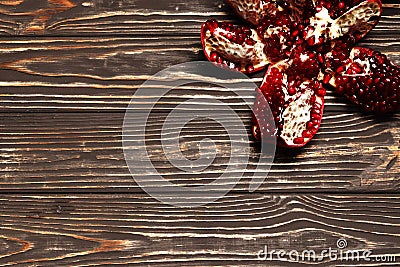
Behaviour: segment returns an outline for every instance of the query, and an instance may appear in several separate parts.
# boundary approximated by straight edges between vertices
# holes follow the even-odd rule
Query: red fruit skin
[[[291,67],[290,62],[281,62],[269,67],[262,84],[256,92],[256,100],[254,106],[252,124],[253,136],[258,140],[270,140],[271,135],[277,137],[277,144],[282,147],[293,148],[299,148],[305,146],[314,136],[317,132],[321,124],[324,106],[324,102],[325,90],[322,86],[315,78],[309,79],[305,77],[292,76],[288,70]],[[273,117],[268,117],[269,113],[264,112],[268,104]]]
[[[333,76],[329,81],[329,84],[335,87],[337,92],[345,97],[355,104],[361,107],[365,112],[379,114],[396,112],[400,110],[400,71],[399,67],[392,63],[386,56],[379,52],[367,48],[355,47],[347,54],[348,58],[343,60],[337,58],[343,57],[343,53],[335,51],[327,55],[327,61],[330,61],[330,70],[326,70]]]
[[[272,114],[269,112],[265,112],[269,106],[270,106],[265,97],[258,87],[256,90],[256,95],[255,104],[253,109],[252,124],[252,133],[256,140],[265,142],[267,143],[271,140],[275,140],[277,137],[277,131],[275,121]]]

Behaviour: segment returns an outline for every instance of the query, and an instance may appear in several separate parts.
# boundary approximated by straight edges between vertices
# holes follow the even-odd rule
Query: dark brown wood
[[[343,195],[262,195],[256,194],[230,195],[214,203],[198,208],[176,208],[164,205],[144,195],[111,195],[34,195],[30,196],[10,195],[0,197],[0,265],[7,266],[118,266],[127,264],[145,266],[305,266],[312,263],[319,266],[398,266],[400,261],[399,250],[398,225],[400,221],[400,200],[397,195],[373,195],[369,196]],[[291,251],[315,250],[319,254],[324,249],[338,249],[336,244],[338,239],[346,239],[348,246],[341,251],[354,250],[372,250],[371,262],[343,261],[334,261],[327,258],[316,261],[305,261],[299,264],[278,261],[257,261],[257,253],[264,248]],[[374,261],[380,254],[398,258],[384,263]]]
[[[191,33],[206,17],[211,15],[221,17],[227,16],[225,11],[231,11],[223,0],[212,1],[202,0],[196,0],[189,2],[178,0],[161,1],[151,0],[128,1],[120,0],[113,1],[95,0],[13,0],[1,1],[1,31],[3,35],[89,35],[139,34],[144,35],[155,35],[176,33],[178,27],[181,34]]]
[[[399,189],[400,125],[399,114],[380,118],[360,113],[358,109],[333,93],[328,91],[324,121],[318,134],[309,146],[297,151],[279,149],[269,175],[256,193],[249,193],[248,188],[259,153],[259,145],[250,140],[250,163],[242,179],[227,197],[201,208],[175,208],[158,202],[143,192],[135,183],[126,165],[122,148],[122,127],[124,114],[133,95],[142,83],[157,72],[175,64],[205,59],[202,53],[199,32],[201,23],[210,18],[240,22],[224,0],[167,0],[0,0],[0,223],[0,266],[269,266],[308,266],[311,262],[257,261],[256,253],[267,245],[269,249],[299,250],[336,248],[336,241],[341,238],[347,240],[349,249],[372,250],[372,255],[393,257],[383,264],[374,257],[372,262],[339,262],[326,259],[312,264],[322,266],[400,266],[399,240],[400,208]],[[218,178],[229,160],[230,146],[222,125],[199,120],[183,128],[181,151],[188,158],[195,159],[198,155],[198,144],[204,137],[214,140],[218,151],[216,161],[197,177],[172,167],[165,158],[160,141],[160,130],[167,114],[178,104],[189,99],[196,99],[191,109],[198,109],[205,99],[221,100],[238,113],[250,136],[250,111],[236,95],[215,86],[190,85],[182,88],[161,99],[148,123],[148,150],[158,171],[178,185],[205,184]],[[360,44],[383,52],[399,65],[400,5],[397,0],[384,1],[384,15],[379,24]],[[133,108],[132,129],[136,131],[143,106],[138,105]],[[154,185],[151,175],[154,171],[139,173]],[[245,93],[246,100],[252,101],[254,92],[249,88]],[[263,72],[251,77],[260,83]],[[168,133],[179,131],[174,127],[169,127]]]
[[[0,38],[0,111],[86,111],[114,111],[125,112],[130,100],[137,89],[148,79],[159,71],[176,64],[200,60],[206,60],[202,54],[199,36],[192,37],[186,36],[168,37],[129,37],[85,38],[81,37],[61,38],[36,38],[32,40],[28,38]],[[174,91],[166,102],[161,100],[156,109],[170,110],[174,106],[188,99],[200,99],[205,97],[225,101],[229,95],[228,103],[237,104],[232,106],[236,111],[245,110],[238,97],[227,94],[226,89],[215,87],[202,87],[193,85]],[[396,39],[385,37],[374,31],[366,41],[368,46],[386,53],[395,63],[400,64],[399,50],[400,46]],[[327,111],[355,112],[357,108],[345,107],[343,99],[330,92],[326,98]],[[249,88],[244,92],[252,102],[254,88]],[[263,71],[253,76],[255,82],[260,83]],[[208,77],[199,77],[199,81],[210,82]]]
[[[53,113],[2,114],[3,121],[0,127],[1,174],[0,191],[7,192],[35,191],[52,192],[66,191],[95,192],[140,192],[127,168],[122,149],[122,137],[123,113]],[[271,192],[281,191],[290,192],[302,191],[313,192],[376,191],[395,192],[399,191],[399,160],[400,121],[398,115],[380,119],[355,113],[339,113],[327,114],[318,134],[309,146],[298,151],[278,150],[271,172],[264,182],[260,190]],[[197,145],[203,138],[210,138],[217,143],[217,160],[202,173],[198,175],[174,168],[165,157],[160,141],[165,114],[160,113],[150,117],[147,123],[147,150],[157,171],[147,170],[136,174],[144,177],[159,172],[177,184],[206,183],[218,178],[227,165],[231,154],[230,140],[222,126],[205,119],[184,127],[181,133],[181,147],[185,156],[195,159],[198,153]],[[250,140],[250,166],[235,190],[247,190],[251,178],[253,174],[251,170],[255,166],[259,156],[258,144]],[[250,133],[250,113],[243,112],[239,121],[232,119],[231,126],[244,124]],[[134,133],[140,131],[133,116],[129,126]],[[181,130],[170,124],[165,133],[169,134]],[[143,119],[138,115],[138,120]]]
[[[166,34],[179,34],[184,35],[193,34],[197,35],[200,24],[210,16],[226,20],[237,20],[233,12],[223,0],[210,1],[206,0],[195,0],[191,1],[173,0],[164,1],[150,0],[140,0],[136,1],[118,0],[111,1],[97,0],[6,0],[0,2],[0,30],[3,35],[79,35],[91,36],[96,35],[102,36],[107,35],[126,34],[151,35],[158,36]],[[391,24],[391,30],[399,30],[399,24],[395,22],[400,11],[400,4],[396,1],[384,1],[385,15],[380,26]]]

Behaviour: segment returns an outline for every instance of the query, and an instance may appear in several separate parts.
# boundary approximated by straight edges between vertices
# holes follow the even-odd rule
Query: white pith
[[[336,20],[334,20],[330,17],[328,9],[327,10],[324,6],[318,13],[316,13],[314,17],[310,18],[310,24],[314,29],[307,32],[306,40],[314,36],[317,41],[322,35],[327,34],[332,38],[336,38],[340,36],[340,30],[341,32],[339,25],[337,25]]]
[[[381,12],[379,4],[375,2],[369,2],[365,1],[354,7],[349,10],[344,14],[335,20],[330,17],[328,9],[324,7],[310,19],[310,24],[314,29],[307,31],[306,40],[314,36],[316,40],[325,35],[330,40],[336,39],[348,33],[351,29],[358,30],[363,33],[367,33],[373,26],[376,22],[369,22],[370,17],[379,17],[381,14]]]
[[[361,31],[366,33],[374,26],[375,22],[369,22],[370,17],[380,17],[381,11],[379,4],[375,2],[368,2],[366,1],[352,8],[336,20],[336,23],[341,30],[343,35],[349,32],[352,27]]]
[[[362,76],[366,76],[371,74],[371,64],[367,57],[364,61],[359,58],[355,58],[359,56],[360,51],[357,49],[352,49],[349,56],[350,62],[344,66],[344,71],[340,74],[343,76],[353,77]],[[363,73],[359,74],[348,74],[346,73],[349,69],[351,65],[353,62],[357,63],[364,71]],[[334,77],[333,76],[329,82],[332,86],[336,87],[336,78]],[[332,53],[330,53],[330,58],[332,55]]]
[[[283,92],[285,97],[284,101],[287,102],[290,98],[290,96],[288,92],[288,81],[287,77],[288,79],[286,72],[283,76],[282,81],[282,92]]]
[[[362,60],[359,58],[355,58],[358,57],[360,53],[359,49],[353,48],[350,53],[349,56],[350,61],[348,64],[344,65],[344,69],[341,75],[344,76],[352,77],[363,76],[371,75],[372,72],[371,67],[371,63],[368,58]],[[359,74],[348,74],[346,73],[349,69],[351,65],[353,62],[357,63],[364,71],[363,73]],[[336,77],[332,76],[328,83],[334,87],[336,87]],[[332,58],[332,52],[330,52],[325,55],[329,58]],[[324,78],[322,76],[320,80]],[[334,71],[336,70],[332,70],[330,71]]]
[[[281,90],[284,95],[284,101],[287,102],[295,98],[295,96],[291,96],[288,91],[288,77],[285,71],[291,64],[292,61],[285,60],[275,64],[275,65],[270,67],[272,70],[272,68],[276,68],[280,70],[283,73]],[[268,77],[268,74],[265,76]],[[264,79],[263,84],[265,81]]]
[[[359,58],[354,59],[354,58],[359,56],[359,50],[353,49],[352,49],[349,57],[352,61],[358,64],[364,71],[362,74],[344,74],[342,75],[353,76],[363,76],[370,75],[371,71],[371,66],[368,58],[362,60]],[[347,70],[349,66],[347,66],[346,70]]]
[[[264,65],[270,62],[264,52],[264,45],[255,30],[251,29],[251,38],[255,41],[255,45],[249,45],[245,43],[241,45],[232,42],[227,38],[222,36],[230,32],[220,28],[216,28],[215,32],[213,37],[211,33],[208,29],[205,34],[206,41],[205,42],[205,49],[208,55],[209,54],[214,51],[217,52],[223,56],[228,58],[233,59],[232,61],[240,63],[253,63],[256,69],[259,65]]]
[[[309,58],[309,56],[307,54],[303,53],[301,54],[300,55],[300,59],[302,62],[306,62]]]
[[[256,25],[258,25],[264,17],[266,13],[272,15],[276,14],[276,11],[280,11],[284,10],[280,7],[277,8],[273,2],[260,0],[254,1],[231,0],[230,3],[243,18],[247,20]]]
[[[309,102],[310,99],[314,94],[313,90],[309,89],[305,89],[310,82],[304,82],[300,87],[303,91],[299,98],[289,104],[289,105],[282,114],[283,124],[283,128],[281,132],[280,136],[287,145],[295,145],[293,142],[294,139],[302,136],[303,131],[307,129],[307,122],[309,122],[311,118],[311,114],[312,106]]]

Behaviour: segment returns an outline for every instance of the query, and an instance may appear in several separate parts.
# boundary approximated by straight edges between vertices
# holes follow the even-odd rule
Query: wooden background
[[[0,104],[2,118],[0,125],[0,266],[113,266],[128,265],[153,266],[306,266],[306,262],[294,264],[282,261],[266,262],[257,261],[256,253],[267,245],[272,249],[302,250],[335,247],[339,237],[347,240],[349,249],[372,249],[375,256],[388,255],[397,256],[397,261],[382,263],[375,260],[368,263],[324,261],[312,264],[323,266],[400,266],[400,227],[399,168],[400,114],[378,118],[364,114],[333,93],[328,92],[325,116],[319,133],[309,146],[298,151],[278,150],[269,176],[254,194],[247,191],[252,172],[248,170],[234,189],[224,198],[201,208],[175,208],[158,202],[147,195],[134,182],[124,160],[121,138],[124,112],[137,88],[156,72],[179,63],[205,59],[202,53],[199,32],[201,23],[211,17],[237,22],[233,13],[223,0],[0,0]],[[194,176],[171,167],[161,154],[153,160],[165,177],[179,185],[204,184],[216,179],[226,166],[230,150],[224,129],[218,124],[199,123],[184,129],[183,152],[188,158],[197,158],[196,144],[205,137],[213,139],[219,151],[215,162],[200,175]],[[221,88],[194,86],[174,91],[159,103],[150,121],[149,133],[155,140],[147,149],[162,153],[158,138],[165,114],[183,100],[210,98],[224,101],[236,110],[249,129],[250,113],[239,100]],[[384,14],[380,23],[361,44],[383,52],[400,65],[400,2],[384,0]],[[251,141],[251,164],[259,157],[258,145]],[[263,72],[251,77],[260,83]]]

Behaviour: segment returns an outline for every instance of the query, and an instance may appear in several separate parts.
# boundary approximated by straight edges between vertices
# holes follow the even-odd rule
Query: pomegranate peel
[[[315,78],[308,78],[290,74],[289,70],[293,61],[287,60],[278,63],[269,67],[264,78],[261,86],[257,90],[257,94],[253,112],[253,134],[257,140],[262,140],[265,134],[269,135],[274,134],[278,139],[278,145],[285,147],[301,147],[307,144],[317,132],[321,124],[324,105],[324,97],[326,93],[321,83]],[[267,103],[271,109],[274,118],[265,118],[264,110]],[[273,120],[275,124],[276,132],[272,134],[270,124]]]
[[[283,9],[277,5],[275,1],[267,0],[227,0],[227,3],[234,9],[237,14],[245,20],[256,26],[260,24],[260,23],[267,15],[271,16],[276,14],[276,12]]]

